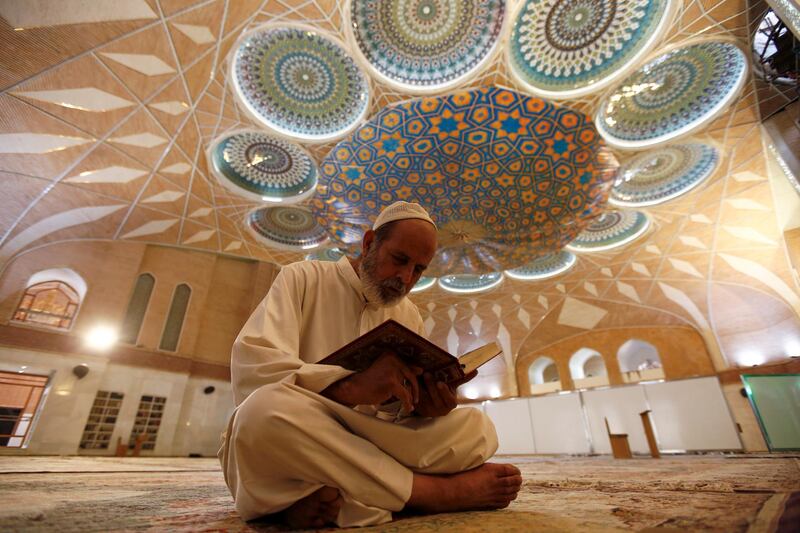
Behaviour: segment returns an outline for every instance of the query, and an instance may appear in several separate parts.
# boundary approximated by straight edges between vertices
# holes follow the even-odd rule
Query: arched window
[[[657,348],[648,342],[638,339],[629,339],[618,350],[617,357],[624,382],[635,382],[643,380],[662,379],[664,376],[660,357]]]
[[[593,387],[609,384],[605,365],[602,357],[599,352],[588,348],[581,348],[571,356],[569,364],[571,376],[576,387]]]
[[[531,384],[542,384],[559,380],[558,370],[554,362],[551,358],[542,356],[536,359],[529,368],[529,375]]]
[[[181,284],[176,287],[173,296],[172,301],[160,342],[159,349],[169,351],[177,351],[180,335],[191,295],[191,290],[189,286],[185,284]]]
[[[74,320],[86,291],[86,283],[79,275],[70,269],[60,268],[41,271],[31,276],[12,318],[15,322],[38,325],[64,330],[68,330],[72,327]]]
[[[543,393],[561,390],[561,383],[558,369],[554,361],[550,357],[543,356],[537,358],[531,365],[528,371],[531,388],[531,393]]]
[[[137,279],[121,328],[120,339],[121,343],[136,344],[141,328],[155,282],[154,277],[147,273],[140,275]]]

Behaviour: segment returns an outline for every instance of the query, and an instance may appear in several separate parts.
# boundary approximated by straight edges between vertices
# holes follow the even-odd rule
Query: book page
[[[495,341],[486,345],[466,353],[459,357],[459,362],[462,366],[463,374],[468,374],[502,353],[502,349]]]

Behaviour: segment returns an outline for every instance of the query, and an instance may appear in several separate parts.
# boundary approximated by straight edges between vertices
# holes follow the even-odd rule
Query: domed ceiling
[[[758,288],[792,309],[800,310],[797,288],[787,261],[768,178],[773,170],[763,143],[748,56],[751,29],[745,0],[526,0],[503,2],[320,0],[109,0],[88,11],[80,0],[61,0],[58,11],[20,0],[0,2],[3,67],[0,71],[0,175],[4,193],[0,206],[0,264],[48,243],[84,239],[164,244],[284,264],[312,256],[330,260],[353,248],[364,228],[384,204],[400,197],[424,202],[441,224],[443,247],[425,288],[414,294],[432,339],[460,353],[485,339],[499,338],[511,360],[530,335],[546,327],[540,341],[643,316],[642,308],[702,331],[721,367],[737,358],[727,326],[715,323],[712,307],[722,305],[708,286],[721,283]],[[600,250],[585,246],[606,238]]]

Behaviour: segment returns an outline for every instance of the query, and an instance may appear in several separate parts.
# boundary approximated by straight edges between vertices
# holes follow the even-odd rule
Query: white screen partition
[[[515,400],[495,401],[489,401],[485,403],[485,412],[492,420],[496,428],[499,442],[498,454],[527,454],[536,453],[533,437],[528,403],[524,398]]]
[[[742,448],[736,428],[716,377],[700,378],[643,385],[652,412],[651,416],[660,450],[730,450]]]
[[[643,389],[638,386],[624,386],[600,390],[590,390],[581,393],[583,398],[594,448],[594,452],[604,454],[611,453],[610,443],[606,429],[604,418],[608,419],[612,433],[627,433],[631,451],[635,453],[648,453],[649,449],[639,413],[648,409]]]
[[[591,452],[585,423],[582,411],[579,393],[575,392],[569,394],[540,396],[528,399],[530,410],[534,441],[536,452],[545,454],[552,453],[587,454]]]
[[[743,448],[716,376],[658,383],[618,386],[611,388],[563,394],[554,394],[509,400],[483,402],[483,410],[493,421],[497,430],[500,454],[585,454],[589,453],[610,454],[611,450],[605,424],[607,417],[612,433],[627,433],[631,451],[638,454],[650,454],[639,412],[651,409],[650,417],[661,451],[737,450]]]

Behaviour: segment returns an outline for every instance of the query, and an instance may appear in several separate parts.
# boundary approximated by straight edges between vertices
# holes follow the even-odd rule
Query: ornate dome
[[[425,207],[439,226],[439,250],[428,270],[432,276],[457,273],[485,273],[520,267],[539,255],[556,252],[573,239],[601,210],[616,171],[616,162],[605,149],[591,121],[581,113],[505,89],[482,88],[439,97],[420,98],[386,108],[333,149],[322,162],[318,194],[310,203],[317,219],[338,247],[356,252],[365,228],[369,228],[383,207],[397,200],[414,201]]]

